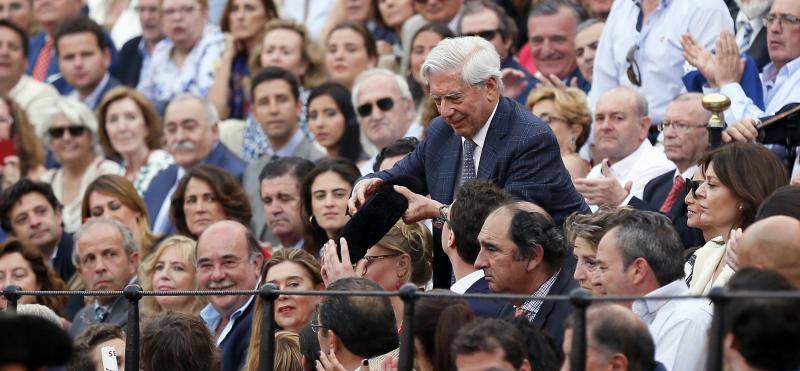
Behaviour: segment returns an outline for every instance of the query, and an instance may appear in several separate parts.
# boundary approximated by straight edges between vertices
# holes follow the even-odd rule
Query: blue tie
[[[99,323],[103,321],[107,316],[109,312],[106,308],[101,306],[97,306],[94,310],[96,318]]]
[[[476,179],[476,171],[474,157],[474,150],[477,144],[470,139],[465,139],[463,143],[462,160],[462,171],[461,178],[459,184],[460,185],[469,180]]]
[[[754,30],[749,22],[742,22],[740,25],[740,29],[743,28],[742,33],[743,31],[743,37],[740,45],[739,45],[739,54],[744,55],[749,50]]]

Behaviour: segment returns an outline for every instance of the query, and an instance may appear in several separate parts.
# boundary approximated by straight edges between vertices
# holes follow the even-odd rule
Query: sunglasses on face
[[[65,132],[69,132],[70,137],[78,137],[84,134],[86,130],[86,126],[73,125],[65,127],[53,127],[48,130],[50,137],[54,139],[61,138],[64,136]]]
[[[470,36],[475,36],[480,37],[488,41],[490,41],[494,39],[498,32],[498,30],[486,30],[488,31],[483,31],[471,33],[464,33],[461,35],[465,37]]]
[[[685,185],[687,189],[687,193],[691,193],[691,194],[693,198],[697,198],[696,196],[696,192],[699,187],[704,183],[704,181],[694,180],[693,180],[689,178],[685,178]]]
[[[391,110],[394,106],[394,102],[392,98],[387,97],[387,98],[378,99],[375,103],[380,110],[384,112]],[[364,118],[369,117],[372,113],[373,107],[373,103],[369,102],[362,105],[357,108],[357,112],[360,117]]]

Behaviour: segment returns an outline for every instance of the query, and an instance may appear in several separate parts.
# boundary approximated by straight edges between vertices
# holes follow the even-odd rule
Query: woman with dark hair
[[[332,157],[339,156],[347,159],[355,163],[365,157],[360,141],[360,127],[352,103],[349,91],[343,85],[333,82],[327,82],[312,90],[308,98],[307,111],[307,117],[309,129],[318,143],[327,150],[326,157]]]
[[[763,201],[757,212],[755,219],[760,220],[772,216],[782,215],[789,216],[800,220],[800,186],[794,185],[786,185],[778,189]]]
[[[406,59],[408,64],[407,67],[407,77],[412,95],[417,106],[419,108],[423,97],[425,97],[424,86],[421,75],[421,67],[427,56],[434,47],[443,39],[455,37],[455,35],[446,24],[436,23],[430,23],[419,28],[412,38],[410,47],[408,47]]]
[[[285,248],[275,252],[271,259],[266,262],[262,270],[263,283],[273,283],[281,290],[324,290],[325,287],[320,272],[320,263],[309,253],[301,249]],[[302,296],[282,295],[276,300],[274,308],[275,312],[274,318],[277,325],[282,329],[298,333],[310,323],[320,298],[315,296]],[[253,318],[251,336],[248,348],[246,364],[249,371],[258,369],[260,343],[261,343],[261,328],[264,308],[261,300],[257,300],[253,312]]]
[[[325,58],[325,67],[330,80],[341,84],[351,91],[357,76],[366,69],[376,66],[378,58],[376,43],[371,33],[360,23],[345,21],[333,27],[326,41]]]
[[[712,287],[724,285],[735,271],[726,263],[726,253],[730,253],[729,240],[734,231],[745,229],[755,221],[755,215],[762,201],[780,187],[789,183],[785,167],[773,153],[759,144],[743,143],[732,143],[706,153],[698,162],[700,169],[704,174],[705,180],[694,193],[702,210],[701,221],[708,224],[715,234],[722,237],[724,244],[712,246],[708,244],[694,253],[690,260],[694,262],[691,272],[690,291],[694,294],[707,294]]]
[[[347,212],[349,195],[352,191],[352,186],[360,176],[358,168],[349,160],[338,157],[320,160],[312,171],[307,174],[302,184],[301,193],[304,215],[308,217],[311,230],[308,235],[313,240],[304,242],[306,249],[314,253],[330,239],[334,239],[339,230],[348,222],[350,218]]]
[[[454,298],[437,300],[430,298],[422,298],[417,303],[414,314],[414,327],[412,331],[414,339],[414,369],[418,371],[455,370],[455,363],[450,350],[450,346],[458,330],[466,324],[472,321],[475,317],[466,301],[462,299]],[[438,289],[431,293],[450,293],[450,291]]]
[[[248,63],[255,53],[256,47],[261,43],[264,33],[264,24],[270,20],[278,17],[278,12],[273,0],[232,0],[226,2],[221,22],[221,29],[225,34],[226,45],[218,64],[215,80],[208,93],[208,99],[216,108],[221,119],[231,118],[240,119],[246,118],[249,112],[249,103],[245,93],[245,81],[251,74]]]
[[[111,217],[125,224],[131,231],[139,249],[139,258],[143,259],[149,255],[158,238],[149,228],[150,221],[146,205],[129,180],[122,176],[107,174],[99,177],[87,187],[81,206],[82,222],[90,218]]]
[[[49,266],[39,250],[14,239],[11,239],[0,245],[0,290],[9,285],[15,285],[26,291],[43,290],[52,291],[67,290],[67,286],[53,269]],[[23,295],[16,304],[29,304],[36,303],[47,306],[59,315],[62,315],[68,299],[64,296],[31,296]],[[6,299],[0,295],[0,309],[6,309]]]
[[[213,165],[204,164],[193,168],[180,180],[172,197],[170,207],[170,218],[178,233],[196,240],[209,225],[221,220],[230,219],[238,222],[246,226],[249,225],[252,213],[248,199],[242,187],[237,179],[225,170]]]
[[[38,179],[45,170],[44,166],[45,152],[40,140],[37,136],[35,129],[30,123],[24,110],[12,99],[8,95],[0,93],[0,190],[8,188],[22,178]]]

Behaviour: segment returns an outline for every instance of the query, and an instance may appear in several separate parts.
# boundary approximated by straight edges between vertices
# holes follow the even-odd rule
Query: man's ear
[[[521,371],[532,371],[533,369],[531,364],[527,358],[524,358],[521,367],[518,369]]]
[[[333,352],[333,353],[337,353],[343,346],[342,342],[341,344],[341,339],[339,339],[337,334],[332,330],[328,329],[327,332],[327,337],[329,345],[329,350]]]
[[[498,77],[489,78],[484,84],[487,90],[486,99],[491,102],[497,99],[500,94],[500,87]]]
[[[647,275],[651,270],[647,262],[644,258],[638,257],[629,265],[628,269],[632,275],[631,279],[631,283],[636,284],[641,283],[645,279]]]
[[[610,358],[608,362],[611,369],[615,371],[620,370],[618,371],[628,370],[628,361],[625,355],[618,353],[614,353]]]
[[[134,273],[136,272],[136,268],[138,265],[139,258],[139,254],[138,250],[136,251],[135,251],[131,254],[129,259],[134,268]]]
[[[448,227],[449,231],[447,235],[445,248],[448,249],[456,249],[457,245],[456,246],[456,241],[454,233],[452,229]]]
[[[648,116],[642,116],[640,120],[641,130],[640,136],[639,140],[644,140],[648,138],[649,131],[652,124],[652,119]]]
[[[529,272],[534,270],[538,266],[542,263],[543,259],[543,248],[540,244],[536,244],[533,248],[533,250],[528,258],[528,261],[526,269]]]

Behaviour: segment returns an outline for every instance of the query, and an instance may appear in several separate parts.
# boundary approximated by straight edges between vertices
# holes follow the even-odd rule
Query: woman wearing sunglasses
[[[709,243],[693,253],[687,264],[692,265],[691,269],[687,269],[687,280],[692,294],[707,294],[712,287],[724,285],[735,271],[735,252],[731,245],[731,239],[754,222],[756,213],[762,201],[778,188],[789,183],[786,169],[774,154],[759,144],[743,143],[733,143],[708,152],[699,161],[699,169],[704,175],[704,182],[693,191],[688,192],[694,197],[695,206],[690,204],[690,219],[686,224],[699,222],[706,225],[713,235],[719,236],[722,240],[722,244]],[[699,214],[691,215],[696,208],[700,210]]]
[[[81,204],[86,188],[98,177],[105,174],[123,175],[124,171],[118,164],[103,157],[98,144],[98,122],[92,111],[82,103],[74,99],[68,98],[59,98],[48,113],[49,120],[42,128],[44,132],[40,135],[51,148],[62,168],[48,170],[42,177],[42,181],[50,183],[56,196],[63,206],[62,217],[66,232],[71,233],[76,231],[81,223]]]

